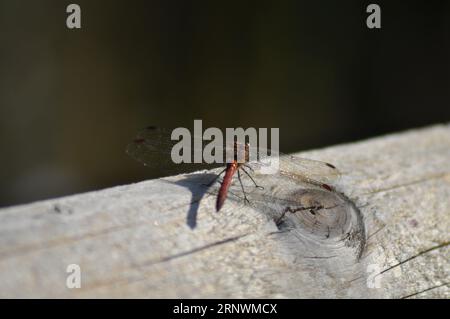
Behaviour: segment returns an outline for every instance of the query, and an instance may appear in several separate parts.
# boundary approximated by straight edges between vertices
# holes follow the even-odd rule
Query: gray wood
[[[321,160],[335,164],[342,173],[334,193],[286,180],[271,186],[270,175],[264,180],[265,190],[259,198],[246,205],[236,196],[230,195],[219,214],[214,209],[216,188],[207,188],[200,184],[213,176],[204,172],[175,176],[8,208],[0,209],[0,297],[198,297],[301,298],[305,297],[398,298],[449,298],[450,160],[450,125],[439,125],[299,154],[303,157]],[[305,206],[321,203],[330,208],[284,214],[283,219],[279,207],[292,205],[270,197],[271,192],[279,194],[287,189],[283,197]],[[70,263],[81,266],[81,289],[66,288],[67,267]]]

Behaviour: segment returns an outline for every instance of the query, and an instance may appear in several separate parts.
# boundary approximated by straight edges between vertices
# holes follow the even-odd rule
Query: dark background
[[[280,149],[286,153],[351,141],[450,120],[450,1],[375,1],[382,9],[382,30],[371,30],[366,27],[366,7],[371,2],[357,1],[225,1],[34,1],[0,0],[0,206],[4,206],[127,183],[161,175],[158,168],[143,167],[125,154],[125,147],[139,129],[147,125],[192,127],[194,119],[202,119],[204,127],[280,127]],[[66,26],[66,6],[73,2],[80,4],[82,12],[82,30],[69,30]]]

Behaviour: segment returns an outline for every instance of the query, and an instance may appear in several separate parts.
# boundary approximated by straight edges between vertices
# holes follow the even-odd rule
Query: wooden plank
[[[284,180],[266,178],[264,195],[247,206],[237,196],[230,196],[220,214],[214,211],[215,189],[201,185],[212,177],[211,173],[198,172],[7,208],[0,210],[0,297],[183,297],[249,297],[281,297],[449,298],[450,160],[450,125],[439,125],[299,154],[304,157],[322,160],[335,164],[343,174],[333,193]],[[68,264],[78,264],[81,268],[81,288],[69,289],[66,285]],[[294,202],[304,205],[324,204],[327,208],[287,214],[281,219],[280,207],[292,206]],[[277,194],[293,202],[278,200],[270,194]]]

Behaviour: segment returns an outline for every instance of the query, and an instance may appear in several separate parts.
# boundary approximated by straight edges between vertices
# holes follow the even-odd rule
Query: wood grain
[[[264,181],[265,191],[248,206],[238,197],[231,195],[219,214],[214,210],[216,188],[208,188],[201,185],[212,178],[212,172],[200,172],[154,180],[8,208],[0,209],[0,297],[57,297],[70,298],[93,297],[158,297],[289,298],[323,297],[332,298],[449,298],[450,165],[450,125],[440,125],[298,154],[303,157],[327,161],[337,166],[342,173],[335,192],[329,192],[285,179],[273,185],[269,175]],[[69,289],[66,285],[68,264],[78,264],[81,268],[81,288]],[[302,210],[298,207],[313,207]]]

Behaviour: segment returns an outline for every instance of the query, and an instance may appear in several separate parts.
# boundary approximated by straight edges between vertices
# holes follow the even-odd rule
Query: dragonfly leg
[[[221,172],[214,177],[212,181],[206,184],[202,184],[205,186],[209,186],[208,187],[214,184],[217,180],[226,170],[226,168],[224,168]]]
[[[253,172],[254,172],[254,170],[251,166],[247,164],[244,164],[242,165],[248,168]]]
[[[251,179],[254,184],[256,188],[264,190],[263,189],[265,188],[257,184],[250,174],[243,168],[245,167],[241,167],[241,168],[247,176]],[[252,171],[254,170],[252,168],[248,166]]]
[[[244,201],[249,204],[250,203],[246,195],[246,194],[241,178],[240,172],[238,169],[238,179],[240,183],[244,196]]]

